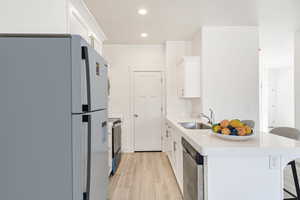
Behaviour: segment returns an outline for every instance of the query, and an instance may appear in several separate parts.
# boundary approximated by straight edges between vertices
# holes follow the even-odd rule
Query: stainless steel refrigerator
[[[15,200],[107,200],[108,175],[107,117],[107,65],[104,59],[79,36],[71,35],[26,35],[1,34],[0,39],[0,184],[0,199]]]

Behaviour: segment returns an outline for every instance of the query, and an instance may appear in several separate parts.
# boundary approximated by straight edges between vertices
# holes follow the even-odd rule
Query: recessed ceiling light
[[[145,9],[139,9],[138,12],[138,14],[143,15],[145,15],[149,12]]]
[[[145,38],[149,36],[148,35],[147,33],[141,33],[141,37]]]

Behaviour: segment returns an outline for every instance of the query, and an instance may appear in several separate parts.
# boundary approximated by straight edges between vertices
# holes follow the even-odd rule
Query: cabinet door
[[[174,170],[175,165],[174,146],[174,131],[172,127],[170,125],[168,128],[168,156],[172,169]]]
[[[179,97],[186,98],[199,98],[200,96],[200,59],[201,58],[192,56],[193,57],[184,57],[182,63],[177,66],[177,84],[178,82],[177,88],[177,92]]]
[[[102,53],[103,43],[100,41],[96,39],[95,39],[94,43],[94,47],[97,52],[101,55],[102,55]]]
[[[162,151],[166,153],[168,152],[168,125],[166,122],[163,130],[162,139]]]
[[[166,128],[164,136],[164,141],[165,151],[170,162],[171,164],[172,162],[172,146],[171,141],[172,143],[171,139],[172,141],[171,137],[172,138],[171,128],[167,122],[166,127]]]
[[[172,163],[171,161],[172,168],[176,177],[177,180],[178,173],[177,168],[178,170],[178,153],[179,151],[178,146],[179,144],[178,139],[179,141],[178,136],[177,130],[173,129],[172,128],[172,133],[171,142],[170,142],[172,146],[171,147],[171,151]]]
[[[182,150],[181,139],[181,135],[178,130],[174,129],[170,124],[166,123],[165,126],[165,131],[163,137],[164,143],[163,141],[164,147],[164,152],[166,152],[177,181],[181,190],[182,193],[183,191],[183,161]]]
[[[173,152],[174,168],[173,166],[174,173],[176,177],[176,178],[178,182],[178,166],[179,152],[178,145],[179,147],[178,136],[179,138],[177,131],[174,131],[173,138]]]
[[[169,160],[171,164],[173,170],[174,166],[174,160],[173,145],[173,136],[172,129],[169,129],[169,140],[168,145],[169,143],[168,149],[169,147],[169,153],[168,151],[169,155],[167,156],[169,156]]]
[[[87,27],[77,14],[74,12],[73,11],[70,15],[70,32],[71,34],[75,34],[79,35],[84,39],[89,42],[90,42],[89,31],[88,27]]]
[[[184,97],[185,95],[185,70],[183,65],[178,65],[177,68],[177,92],[179,97]]]
[[[200,97],[200,75],[200,67],[199,63],[190,63],[186,65],[184,69],[185,71],[184,76],[184,91],[183,96],[187,98],[191,98]]]
[[[93,34],[93,31],[87,22],[79,13],[75,12],[71,12],[70,15],[70,33],[79,35],[84,39],[101,55],[102,55],[103,42],[97,37]]]
[[[182,193],[183,191],[183,151],[181,143],[181,138],[180,133],[177,133],[176,141],[176,175],[177,181],[181,190]]]
[[[177,163],[176,159],[177,161],[176,156],[176,142],[174,137],[174,133],[173,132],[172,143],[172,159],[173,163],[172,164],[172,168],[174,172],[174,173],[176,177],[177,172],[176,174],[177,170]]]

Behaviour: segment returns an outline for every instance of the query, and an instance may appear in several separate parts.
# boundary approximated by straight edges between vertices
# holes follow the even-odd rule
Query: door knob
[[[137,114],[133,114],[135,115],[133,116],[137,118],[139,116]]]

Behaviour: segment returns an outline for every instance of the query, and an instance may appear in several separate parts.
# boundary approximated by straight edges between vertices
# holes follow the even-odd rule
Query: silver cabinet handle
[[[173,143],[173,150],[176,151],[177,151],[176,144],[175,140]]]
[[[166,135],[167,139],[169,136],[169,132],[170,131],[166,130]]]

